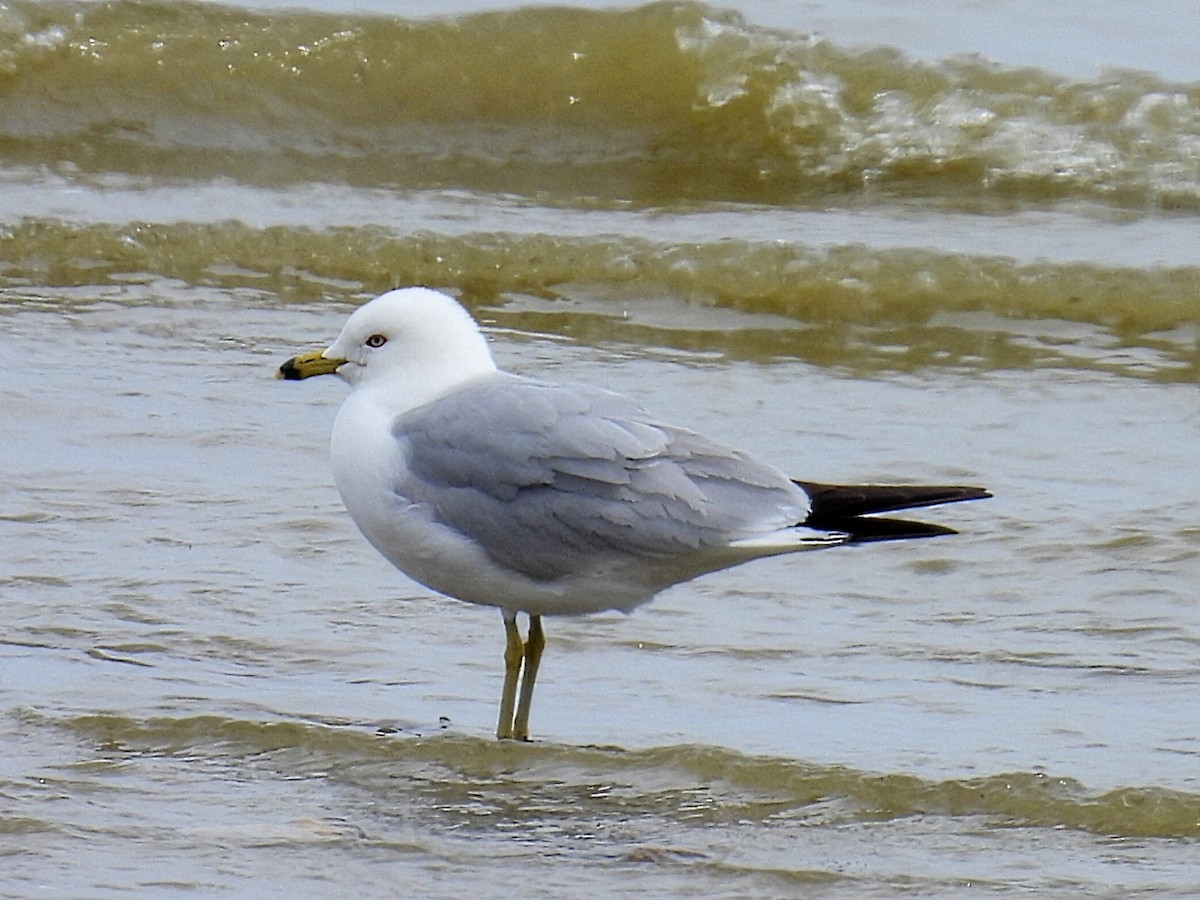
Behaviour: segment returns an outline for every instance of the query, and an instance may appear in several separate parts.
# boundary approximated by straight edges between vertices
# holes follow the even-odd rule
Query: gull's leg
[[[540,616],[531,614],[528,637],[524,650],[524,672],[521,683],[520,697],[513,726],[513,737],[519,740],[528,740],[528,727],[531,703],[536,678],[545,642]]]
[[[505,675],[501,698],[499,720],[496,734],[498,739],[509,739],[514,737],[514,709],[516,702],[517,684],[525,649],[517,626],[516,613],[508,610],[502,610],[506,634],[506,647],[504,655],[505,667]]]

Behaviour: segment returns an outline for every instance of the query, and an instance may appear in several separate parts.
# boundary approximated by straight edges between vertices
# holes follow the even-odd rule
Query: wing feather
[[[808,512],[807,496],[781,473],[696,434],[659,423],[626,398],[586,386],[552,384],[498,373],[397,418],[393,432],[406,454],[407,471],[395,490],[410,501],[427,505],[433,517],[476,541],[498,562],[536,578],[554,578],[590,570],[605,559],[631,555],[664,558],[722,546],[802,521]]]

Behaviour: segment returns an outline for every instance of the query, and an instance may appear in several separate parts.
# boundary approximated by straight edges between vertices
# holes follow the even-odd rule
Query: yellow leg
[[[524,650],[524,670],[521,682],[520,696],[513,727],[513,737],[519,740],[528,740],[529,731],[528,726],[533,690],[545,642],[540,615],[529,615],[530,623],[527,641]]]
[[[516,704],[517,685],[525,649],[517,626],[516,615],[505,610],[503,614],[506,633],[506,647],[504,655],[505,667],[505,675],[501,698],[499,720],[496,734],[498,739],[508,739],[514,737],[514,708]]]

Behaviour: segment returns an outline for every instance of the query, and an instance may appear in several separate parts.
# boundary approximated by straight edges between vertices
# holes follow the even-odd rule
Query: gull
[[[876,513],[989,497],[987,490],[970,486],[836,485],[794,480],[745,453],[651,415],[631,399],[593,386],[555,383],[501,371],[474,319],[454,298],[426,287],[393,289],[357,308],[329,348],[292,357],[281,365],[277,377],[292,380],[335,373],[352,387],[334,419],[330,457],[336,486],[351,517],[367,540],[393,565],[432,591],[501,610],[506,634],[505,665],[497,738],[528,740],[532,695],[545,641],[541,617],[634,609],[667,587],[759,558],[870,541],[954,534],[951,528],[872,516]],[[518,612],[529,617],[526,638],[519,633]]]

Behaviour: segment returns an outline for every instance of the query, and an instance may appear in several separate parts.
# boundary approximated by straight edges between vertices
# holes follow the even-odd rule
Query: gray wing
[[[410,501],[427,505],[436,519],[477,541],[496,561],[532,577],[547,579],[584,571],[609,557],[667,558],[796,524],[808,514],[807,497],[779,472],[694,433],[659,423],[625,397],[584,386],[552,384],[500,373],[399,417],[392,431],[406,454],[407,474],[396,490]]]

